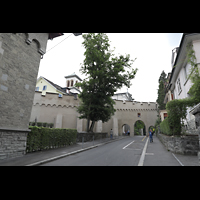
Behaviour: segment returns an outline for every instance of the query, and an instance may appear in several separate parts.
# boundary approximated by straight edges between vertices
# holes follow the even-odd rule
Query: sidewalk
[[[19,166],[34,165],[32,166],[37,165],[38,162],[42,162],[48,159],[59,159],[59,157],[64,157],[68,155],[68,154],[72,154],[87,150],[93,148],[97,147],[104,144],[116,141],[127,137],[121,136],[116,137],[118,138],[114,138],[111,140],[110,138],[106,138],[98,140],[82,143],[78,143],[70,146],[58,148],[56,149],[45,150],[31,153],[27,153],[26,155],[19,157],[1,160],[0,161],[0,166]]]
[[[168,151],[156,136],[154,136],[153,139],[153,143],[148,142],[148,144],[145,156],[144,162],[144,166],[199,166],[198,156],[189,155],[186,155],[176,154],[169,151]]]

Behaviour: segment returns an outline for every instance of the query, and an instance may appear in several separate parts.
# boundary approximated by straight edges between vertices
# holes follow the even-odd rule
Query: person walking
[[[153,136],[151,128],[149,132],[150,143],[153,142]]]
[[[112,140],[113,136],[113,130],[111,128],[110,133],[110,137]]]

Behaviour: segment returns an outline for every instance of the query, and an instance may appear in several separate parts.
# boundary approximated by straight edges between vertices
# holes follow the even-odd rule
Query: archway
[[[128,130],[129,130],[130,133],[130,126],[128,124],[124,124],[122,127],[122,135],[127,134]]]
[[[146,135],[146,127],[143,121],[139,120],[137,120],[134,125],[134,135]]]

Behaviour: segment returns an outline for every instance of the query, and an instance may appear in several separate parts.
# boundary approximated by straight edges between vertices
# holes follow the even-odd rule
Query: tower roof
[[[75,77],[81,81],[83,80],[79,77],[79,76],[75,74],[75,72],[72,74],[64,77],[66,78],[70,78]]]

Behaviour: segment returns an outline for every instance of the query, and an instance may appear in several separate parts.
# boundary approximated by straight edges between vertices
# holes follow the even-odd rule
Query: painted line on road
[[[132,142],[127,145],[121,149],[124,149],[128,146],[134,142],[133,140]]]
[[[184,166],[178,158],[172,153],[172,154],[182,167],[183,166]]]
[[[146,137],[146,136],[141,140],[143,141]]]
[[[150,137],[148,137],[145,144],[142,154],[139,161],[138,166],[143,166],[146,152],[148,142],[149,138]]]

